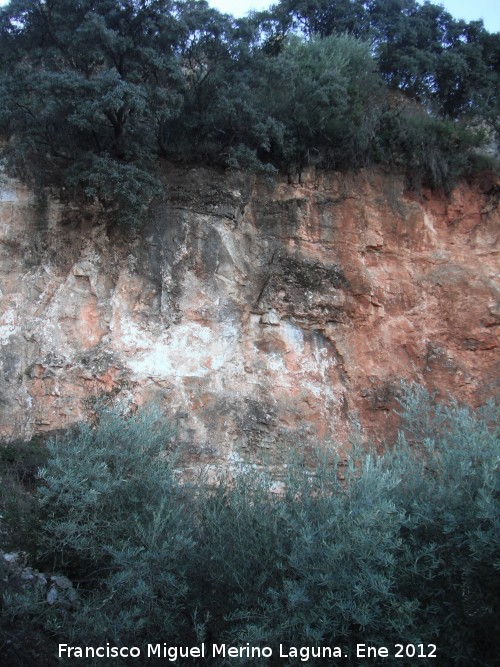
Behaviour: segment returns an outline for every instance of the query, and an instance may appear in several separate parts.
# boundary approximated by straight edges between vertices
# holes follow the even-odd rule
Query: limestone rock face
[[[380,440],[394,425],[393,410],[401,379],[418,382],[476,405],[494,393],[498,376],[499,272],[499,183],[488,177],[473,186],[462,184],[449,196],[434,193],[408,194],[399,180],[378,174],[304,173],[298,184],[203,169],[179,170],[170,167],[165,174],[165,202],[152,207],[147,223],[137,230],[110,228],[57,201],[41,201],[18,182],[4,181],[0,198],[0,437],[9,439],[63,428],[90,415],[97,397],[132,406],[156,399],[173,418],[177,439],[187,445],[191,460],[223,462],[242,456],[255,460],[280,459],[286,449],[316,440],[346,446],[353,425],[360,424],[364,435]]]

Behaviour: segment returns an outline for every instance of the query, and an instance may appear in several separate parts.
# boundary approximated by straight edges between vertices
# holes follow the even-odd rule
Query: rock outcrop
[[[41,200],[17,182],[6,181],[0,197],[0,437],[6,439],[61,429],[87,416],[99,397],[133,406],[155,399],[171,414],[179,441],[186,443],[191,461],[225,461],[240,457],[278,460],[286,449],[316,441],[346,445],[353,425],[359,424],[366,435],[381,440],[394,425],[393,409],[401,378],[478,405],[494,392],[498,377],[499,271],[499,183],[489,176],[474,185],[460,184],[450,196],[425,191],[418,195],[405,192],[401,180],[375,173],[351,175],[306,172],[298,182],[267,180],[243,174],[225,174],[207,169],[169,169],[165,173],[166,202],[152,206],[147,223],[137,230],[110,228],[76,210],[49,199]]]

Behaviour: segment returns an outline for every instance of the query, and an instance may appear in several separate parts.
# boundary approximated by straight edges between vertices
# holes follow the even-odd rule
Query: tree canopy
[[[4,138],[4,157],[9,171],[39,186],[63,186],[68,196],[100,201],[108,211],[118,213],[122,220],[136,220],[160,187],[157,172],[159,158],[271,172],[278,170],[298,171],[310,163],[326,168],[347,169],[378,163],[406,170],[415,184],[426,182],[440,187],[470,167],[470,148],[482,138],[468,128],[482,126],[499,133],[500,34],[489,34],[480,22],[457,21],[439,5],[405,0],[282,0],[268,10],[238,20],[209,7],[205,0],[13,0],[0,11],[0,133]],[[427,157],[426,136],[432,136],[440,167]]]

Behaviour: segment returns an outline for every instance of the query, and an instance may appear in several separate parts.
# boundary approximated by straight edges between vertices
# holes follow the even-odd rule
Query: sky
[[[500,32],[500,0],[461,0],[434,0],[434,4],[442,4],[451,15],[458,19],[464,19],[468,21],[475,20],[482,18],[484,22],[486,29],[491,32]],[[209,4],[224,12],[229,13],[235,16],[243,16],[253,9],[257,10],[269,7],[276,0],[208,0]]]
[[[435,4],[442,4],[454,17],[458,19],[462,18],[468,21],[475,20],[482,18],[484,22],[486,29],[491,32],[500,32],[500,0],[434,0]],[[217,8],[221,11],[231,14],[238,17],[243,16],[253,9],[261,9],[269,7],[276,0],[208,0],[209,4]],[[0,6],[7,4],[8,0],[0,0]]]

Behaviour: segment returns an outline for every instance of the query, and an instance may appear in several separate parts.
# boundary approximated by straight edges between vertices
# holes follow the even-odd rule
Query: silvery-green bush
[[[176,478],[166,425],[158,413],[145,411],[128,418],[104,411],[95,426],[84,425],[49,444],[49,459],[40,474],[38,497],[37,567],[69,576],[78,590],[78,602],[71,607],[46,604],[41,589],[22,596],[4,596],[3,619],[47,640],[83,646],[113,645],[138,646],[157,642],[193,646],[203,642],[241,646],[271,646],[274,656],[266,660],[219,657],[207,660],[210,665],[302,665],[300,658],[279,658],[279,647],[342,646],[345,665],[384,664],[494,665],[499,648],[500,555],[498,414],[492,404],[478,413],[454,403],[436,403],[423,389],[410,386],[401,395],[401,429],[396,442],[388,444],[384,453],[355,449],[341,476],[335,452],[318,453],[313,467],[296,456],[285,469],[283,493],[274,494],[271,474],[246,466],[208,487],[203,479],[187,483]],[[357,643],[389,647],[393,656],[395,643],[412,646],[436,644],[436,660],[381,658],[364,661],[355,657]],[[324,658],[310,658],[308,665],[325,665]]]

